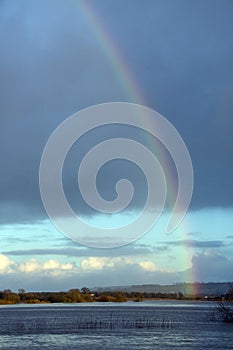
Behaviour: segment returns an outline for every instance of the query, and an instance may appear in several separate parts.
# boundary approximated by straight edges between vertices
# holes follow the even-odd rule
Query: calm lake
[[[112,349],[138,349],[142,350],[151,349],[199,349],[233,349],[233,324],[211,321],[211,312],[216,304],[203,302],[163,301],[146,301],[138,303],[133,302],[121,303],[99,303],[28,305],[0,306],[0,349],[15,349],[19,350],[44,349]]]

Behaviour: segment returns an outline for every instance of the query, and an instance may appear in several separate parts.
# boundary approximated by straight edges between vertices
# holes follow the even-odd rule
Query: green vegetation
[[[23,289],[19,289],[17,294],[9,289],[0,292],[0,304],[14,304],[23,303],[27,304],[48,303],[70,303],[93,302],[125,302],[129,300],[137,302],[140,302],[146,299],[155,299],[159,300],[163,299],[176,300],[215,300],[222,303],[222,308],[223,314],[226,310],[226,301],[232,305],[233,297],[233,286],[229,290],[225,295],[219,296],[203,297],[191,296],[187,296],[180,292],[176,293],[149,293],[114,291],[92,291],[86,287],[81,288],[81,290],[77,289],[70,289],[69,291],[51,292],[27,292]],[[230,310],[232,312],[231,307]]]
[[[14,304],[23,303],[27,304],[48,303],[70,303],[93,302],[93,301],[100,302],[123,302],[127,301],[124,295],[121,291],[118,291],[110,293],[93,293],[87,288],[85,287],[80,290],[78,289],[72,289],[66,292],[62,291],[58,292],[27,292],[21,288],[17,293],[15,293],[8,289],[9,290],[0,291],[0,304]]]

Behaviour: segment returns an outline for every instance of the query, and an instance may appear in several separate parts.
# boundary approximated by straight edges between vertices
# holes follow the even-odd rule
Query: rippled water
[[[102,304],[98,303],[30,305],[0,306],[0,349],[16,349],[20,350],[43,349],[112,349],[138,349],[142,350],[151,349],[199,349],[233,349],[233,325],[219,322],[211,322],[210,317],[211,311],[214,306],[210,303],[194,302],[147,301],[140,303],[113,303]]]

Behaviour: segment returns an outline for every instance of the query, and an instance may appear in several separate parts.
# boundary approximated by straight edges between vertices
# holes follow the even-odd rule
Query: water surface
[[[20,350],[45,349],[53,350],[58,349],[123,349],[136,349],[140,350],[155,349],[163,350],[174,349],[233,349],[233,325],[211,321],[211,313],[215,305],[208,302],[162,301],[147,301],[138,303],[131,302],[123,303],[92,303],[70,304],[51,304],[0,306],[0,349],[16,349]]]

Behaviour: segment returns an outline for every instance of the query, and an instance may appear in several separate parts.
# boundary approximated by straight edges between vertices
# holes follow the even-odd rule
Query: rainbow
[[[129,102],[146,105],[147,103],[131,70],[122,53],[117,45],[108,29],[104,25],[104,21],[98,13],[96,8],[90,2],[83,0],[73,0],[76,5],[77,4],[83,18],[92,32],[100,46],[101,49],[111,65],[115,75],[130,101]],[[168,184],[170,184],[168,201],[173,204],[176,193],[175,186],[171,186],[174,182],[171,171],[169,171],[169,166],[166,166],[168,178]],[[184,244],[183,249],[183,258],[184,266],[188,266],[190,263],[190,251],[192,251],[188,244]],[[198,292],[196,289],[195,284],[191,283],[187,283],[186,295],[194,295]],[[189,231],[182,225],[177,230],[178,235],[181,236],[183,240],[187,242],[187,237],[185,233]],[[197,280],[194,273],[188,272],[184,278],[189,282],[194,282]],[[146,140],[147,144],[151,143],[147,140]],[[144,123],[147,123],[146,119]],[[151,148],[153,152],[153,147],[151,147]],[[165,163],[166,159],[164,159]]]
[[[145,104],[145,101],[132,72],[131,71],[122,53],[117,46],[110,33],[104,26],[102,18],[97,14],[97,10],[88,2],[84,0],[78,1],[78,4],[83,16],[92,31],[104,54],[107,58],[112,67],[119,82],[125,92],[126,96],[130,98],[130,102],[135,103],[141,104]]]

